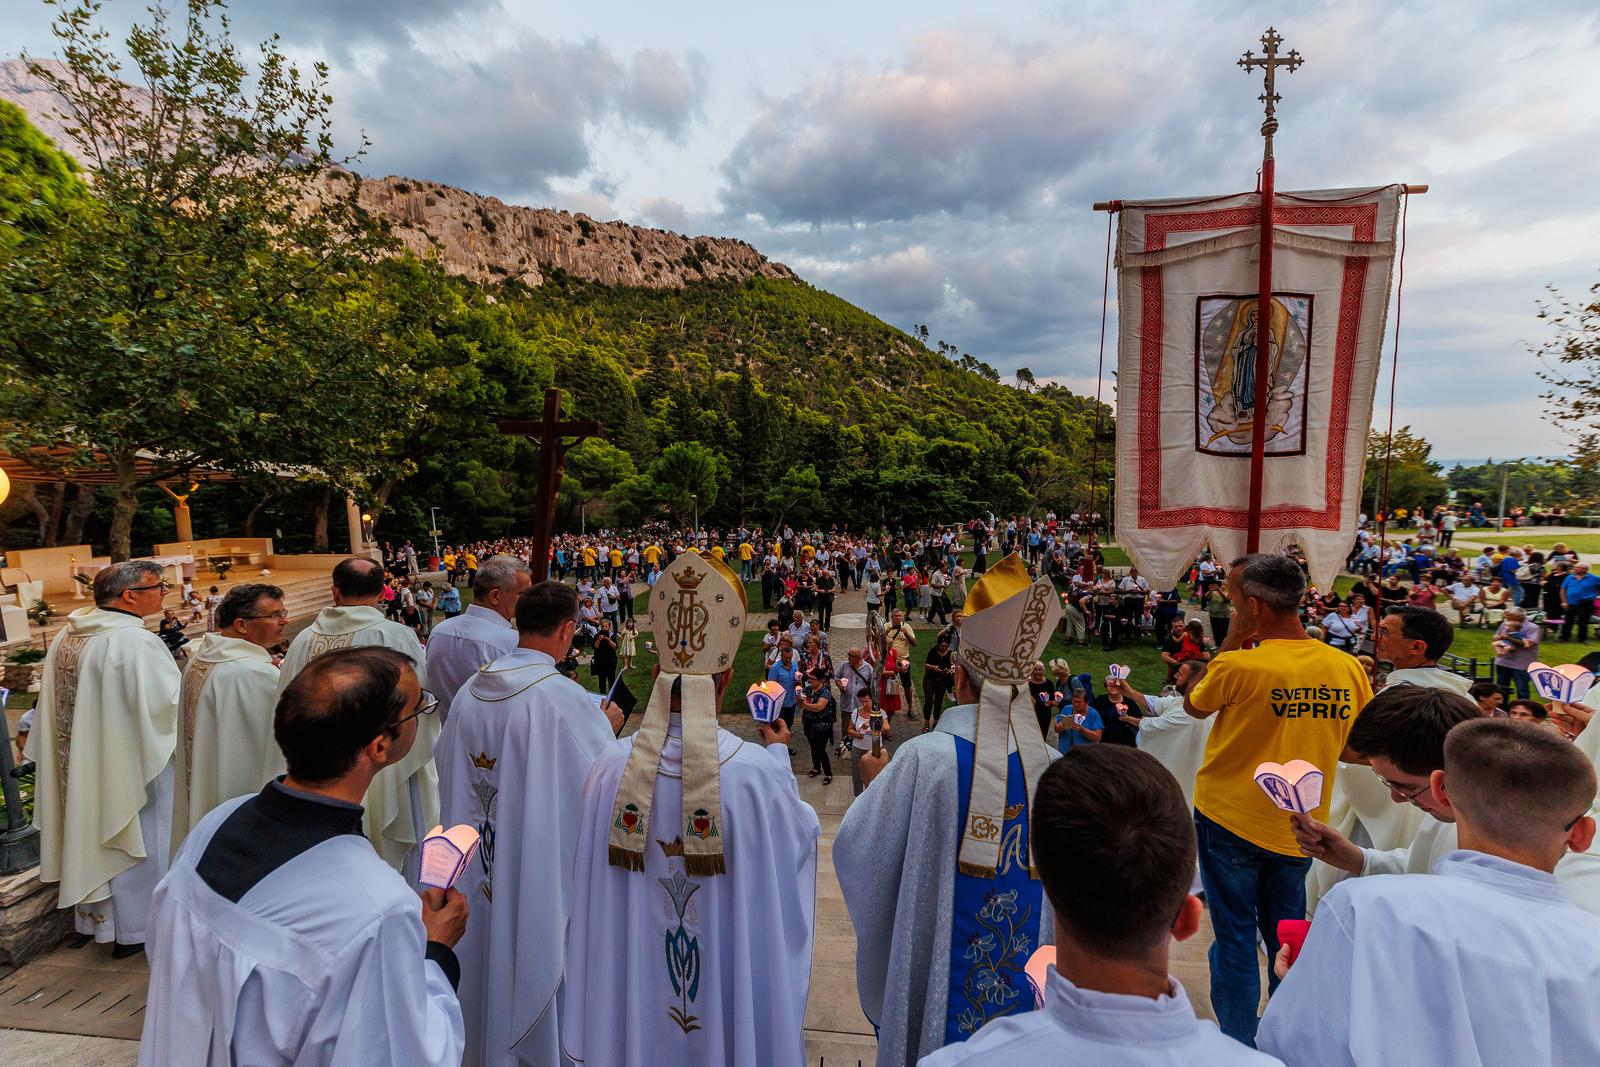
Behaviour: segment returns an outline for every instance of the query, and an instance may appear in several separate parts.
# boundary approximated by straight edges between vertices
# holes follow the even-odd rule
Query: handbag
[[[890,674],[885,682],[885,695],[892,696],[898,696],[901,692],[901,682],[898,674]]]

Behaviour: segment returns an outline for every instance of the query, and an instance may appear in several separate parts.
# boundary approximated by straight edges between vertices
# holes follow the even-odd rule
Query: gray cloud
[[[580,175],[592,164],[591,135],[596,127],[612,122],[672,138],[681,137],[700,109],[706,84],[703,59],[680,60],[668,52],[641,52],[625,62],[597,40],[556,41],[531,33],[480,60],[436,56],[406,44],[387,51],[372,74],[340,78],[335,93],[345,125],[364,128],[373,142],[363,169],[429,178],[504,197],[548,196],[551,179]],[[608,178],[592,191],[609,196]]]
[[[316,45],[336,54],[346,53],[352,46],[374,42],[403,43],[431,27],[455,19],[501,12],[500,0],[270,0],[237,0],[227,14],[243,40],[261,39],[276,32],[290,45]]]

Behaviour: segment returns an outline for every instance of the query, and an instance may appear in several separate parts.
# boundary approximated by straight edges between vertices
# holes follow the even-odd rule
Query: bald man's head
[[[340,562],[333,570],[332,579],[334,589],[338,594],[342,604],[369,602],[381,595],[385,576],[382,567],[371,559],[360,557],[350,557]]]
[[[274,736],[285,757],[289,776],[300,783],[326,783],[345,777],[355,765],[362,749],[401,718],[408,704],[415,699],[418,684],[412,662],[398,650],[371,646],[334,650],[310,661],[279,696],[274,719]]]

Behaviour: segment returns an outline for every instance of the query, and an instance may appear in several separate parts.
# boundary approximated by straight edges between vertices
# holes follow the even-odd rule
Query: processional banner
[[[1156,587],[1171,588],[1206,543],[1225,561],[1245,552],[1256,372],[1260,195],[1253,193],[1212,199],[1123,202],[1117,247],[1119,314],[1116,522],[1117,540]],[[1312,579],[1326,588],[1348,554],[1355,532],[1375,383],[1378,377],[1394,253],[1399,185],[1374,189],[1279,193],[1274,198],[1273,288],[1268,327],[1269,359],[1260,549],[1268,552],[1297,543],[1309,558]]]

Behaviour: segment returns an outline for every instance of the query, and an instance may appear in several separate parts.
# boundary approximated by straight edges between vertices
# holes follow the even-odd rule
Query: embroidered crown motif
[[[684,855],[684,844],[682,838],[680,837],[675,839],[670,843],[657,839],[657,844],[661,849],[665,857],[673,857],[682,858]]]
[[[1005,821],[1009,822],[1014,820],[1023,812],[1024,804],[1020,803],[1008,806],[1005,810]]]
[[[700,585],[709,572],[696,570],[691,566],[686,568],[678,575],[678,585],[684,590],[694,590]]]
[[[470,756],[472,764],[476,768],[490,770],[494,768],[497,762],[497,758],[490,758],[485,751],[476,755]]]

